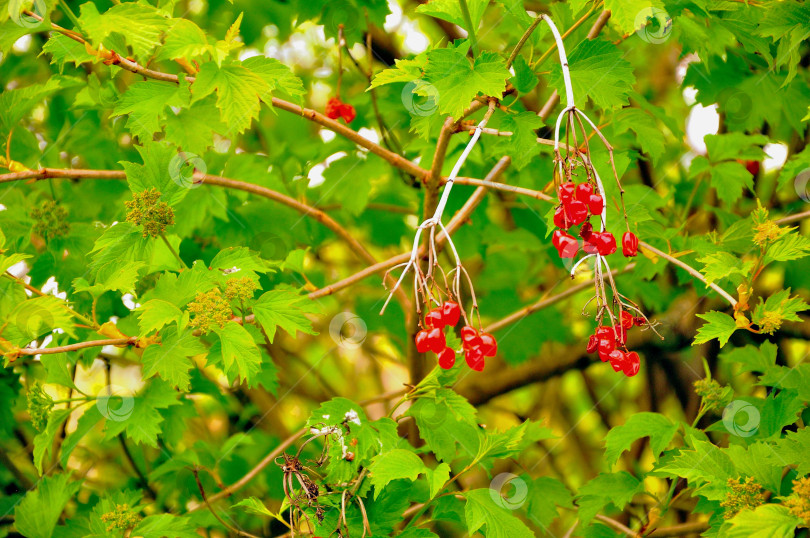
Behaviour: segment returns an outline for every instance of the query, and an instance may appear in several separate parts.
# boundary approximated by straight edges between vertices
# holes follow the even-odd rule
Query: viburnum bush
[[[79,537],[315,536],[420,538],[481,535],[493,538],[655,536],[786,537],[810,534],[810,264],[810,40],[810,5],[799,0],[506,2],[486,0],[250,2],[243,0],[0,0],[0,355],[0,536]]]

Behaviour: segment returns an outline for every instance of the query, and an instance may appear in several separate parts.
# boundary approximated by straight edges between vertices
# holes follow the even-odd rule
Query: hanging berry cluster
[[[641,367],[638,353],[627,349],[627,331],[634,326],[654,328],[639,307],[618,291],[607,258],[615,253],[618,247],[615,234],[607,230],[608,203],[603,185],[596,168],[592,165],[589,140],[595,133],[605,146],[620,195],[620,205],[626,230],[622,237],[622,254],[629,258],[637,255],[639,240],[630,229],[623,198],[624,192],[615,167],[613,149],[599,129],[584,112],[576,108],[566,55],[556,29],[550,19],[546,19],[557,41],[566,91],[567,105],[557,118],[555,130],[554,165],[554,177],[559,204],[554,212],[553,221],[557,228],[552,235],[552,243],[562,259],[574,259],[583,251],[585,255],[574,264],[571,270],[572,278],[579,265],[589,259],[594,258],[594,281],[595,295],[586,305],[595,302],[596,331],[588,340],[587,353],[597,352],[602,362],[610,362],[615,371],[621,371],[628,376],[635,376]],[[560,133],[563,118],[565,118],[565,142],[561,152]],[[592,133],[587,133],[583,119],[592,127]],[[590,221],[594,216],[597,220],[597,229]]]
[[[444,327],[454,328],[458,323],[462,315],[462,310],[457,302],[447,299],[444,303],[430,310],[420,322],[422,329],[415,335],[416,350],[421,353],[431,351],[437,354],[439,366],[445,370],[454,367],[457,351],[447,346]],[[481,333],[468,323],[465,315],[465,323],[460,332],[462,343],[462,347],[467,365],[472,369],[481,372],[484,368],[484,358],[496,356],[497,350],[497,341],[493,335],[486,333]]]

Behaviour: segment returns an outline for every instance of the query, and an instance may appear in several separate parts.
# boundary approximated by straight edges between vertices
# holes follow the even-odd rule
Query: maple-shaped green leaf
[[[615,473],[601,473],[580,487],[577,498],[577,504],[579,508],[579,517],[585,522],[590,521],[600,511],[605,507],[612,504],[621,510],[631,501],[636,494],[643,490],[643,484],[628,472],[622,471]]]
[[[741,510],[731,521],[731,527],[725,535],[729,538],[790,538],[795,536],[795,531],[798,525],[803,524],[803,520],[792,514],[787,507],[774,504],[765,504],[750,510]]]
[[[367,91],[384,85],[401,82],[407,83],[417,81],[422,78],[422,71],[426,64],[427,60],[427,54],[423,53],[412,59],[396,59],[393,67],[381,71],[377,73],[372,80],[370,86]]]
[[[269,340],[273,342],[277,328],[281,328],[291,336],[295,336],[298,330],[307,334],[317,334],[310,321],[305,314],[318,312],[318,308],[311,300],[290,289],[275,289],[265,293],[258,298],[253,308],[256,319],[266,334]]]
[[[137,443],[157,447],[157,438],[161,433],[161,425],[164,419],[158,410],[170,407],[180,403],[177,399],[178,393],[167,383],[156,378],[151,380],[140,394],[133,395],[124,390],[117,389],[110,395],[103,391],[98,397],[97,403],[102,414],[106,417],[105,432],[106,439],[111,439],[120,434],[125,432],[127,437]]]
[[[172,19],[165,39],[157,54],[157,60],[168,60],[183,59],[189,61],[196,59],[203,59],[212,53],[213,47],[209,44],[205,34],[193,21],[182,19]]]
[[[704,139],[706,146],[709,159],[712,163],[719,163],[723,161],[739,159],[748,160],[755,160],[759,161],[767,156],[761,147],[769,142],[768,137],[763,135],[748,135],[738,132],[733,133],[706,135]]]
[[[142,377],[147,378],[157,375],[173,386],[187,392],[190,382],[189,371],[193,365],[190,357],[206,353],[206,348],[191,331],[181,331],[176,328],[171,328],[163,332],[161,343],[147,346],[141,358],[144,366]]]
[[[418,398],[407,411],[406,415],[414,417],[421,436],[434,453],[439,461],[450,462],[456,457],[459,447],[468,457],[473,457],[478,453],[480,441],[475,408],[463,397],[452,390],[441,388],[432,393]]]
[[[738,275],[742,277],[747,277],[754,266],[754,261],[750,260],[746,261],[728,252],[722,251],[717,251],[704,255],[697,260],[705,266],[700,270],[706,276],[707,285],[722,279],[727,278],[732,275]]]
[[[760,378],[758,384],[768,386],[792,390],[796,391],[800,399],[806,400],[810,399],[810,363],[803,363],[790,367],[774,365],[766,369]]]
[[[657,413],[641,412],[633,415],[622,425],[616,426],[609,431],[605,440],[605,461],[609,467],[615,465],[622,453],[630,449],[633,442],[643,437],[650,437],[650,449],[656,457],[666,448],[677,431],[679,426],[663,415]]]
[[[375,489],[375,500],[379,495],[387,484],[393,480],[402,479],[407,479],[411,481],[415,481],[419,475],[426,472],[427,467],[418,455],[411,450],[403,449],[395,449],[383,453],[374,457],[371,466],[369,467],[371,482]]]
[[[472,28],[470,28],[461,6],[457,0],[431,0],[418,6],[416,12],[435,17],[446,21],[465,29],[468,32],[472,29],[473,32],[477,31],[480,22],[486,8],[489,3],[488,0],[467,0],[467,6],[469,13],[470,21]]]
[[[193,96],[193,103],[216,91],[217,99],[217,106],[220,110],[222,122],[227,125],[235,134],[240,134],[250,126],[252,120],[258,117],[260,109],[260,101],[270,99],[272,88],[263,77],[238,63],[233,63],[217,66],[213,61],[202,65],[191,89]]]
[[[529,93],[539,82],[537,74],[533,71],[527,61],[522,55],[518,55],[512,65],[515,72],[515,74],[510,80],[511,83],[519,93],[524,94]]]
[[[142,141],[151,141],[154,133],[161,131],[165,116],[166,107],[186,107],[190,104],[191,95],[185,78],[181,76],[181,81],[180,85],[168,82],[150,80],[137,82],[129,87],[119,100],[113,112],[114,116],[128,115],[126,127]]]
[[[60,329],[72,336],[76,337],[75,320],[69,311],[67,302],[52,295],[44,295],[21,301],[7,314],[7,322],[2,334],[3,338],[19,346],[24,346],[56,329]]]
[[[800,46],[810,35],[810,29],[806,23],[810,18],[810,7],[803,3],[795,2],[780,2],[772,5],[763,15],[758,27],[758,33],[763,36],[773,38],[777,45],[776,55],[774,57],[773,67],[778,68],[784,66],[788,66],[788,75],[785,80],[785,84],[790,82],[797,74],[801,59]]]
[[[227,126],[220,121],[220,110],[216,108],[216,96],[210,96],[200,101],[196,102],[189,107],[181,109],[175,114],[167,114],[165,120],[165,135],[167,140],[185,152],[189,152],[200,155],[214,144],[214,133],[225,134],[229,131]],[[188,164],[194,164],[190,160]]]
[[[221,352],[224,369],[231,379],[238,379],[249,382],[261,368],[262,356],[250,333],[240,323],[228,322],[221,328],[213,328],[219,337],[221,345]]]
[[[135,310],[140,313],[139,322],[140,336],[145,336],[151,332],[159,330],[165,326],[175,322],[179,324],[183,314],[179,308],[170,302],[160,299],[153,299],[146,302]]]
[[[509,115],[504,118],[501,124],[500,130],[512,132],[512,136],[499,142],[498,149],[511,156],[514,167],[519,170],[531,162],[540,153],[540,146],[537,142],[537,129],[543,126],[544,121],[533,112],[522,112],[516,115]]]
[[[649,23],[648,18],[655,17],[657,13],[661,13],[666,14],[664,4],[659,0],[645,0],[641,2],[630,0],[606,0],[604,9],[611,11],[610,24],[622,34],[627,35],[635,32]]]
[[[8,90],[0,94],[0,124],[9,130],[11,129],[36,106],[41,103],[47,98],[63,90],[82,85],[81,79],[59,75],[55,75],[45,82]],[[5,139],[2,143],[4,148],[7,142]]]
[[[534,537],[534,533],[510,510],[497,503],[493,496],[492,490],[488,488],[482,488],[469,491],[463,494],[466,499],[465,511],[467,530],[470,536],[475,535],[482,527],[486,528],[486,537],[491,538],[509,538]]]
[[[141,261],[135,261],[127,264],[117,272],[107,272],[102,274],[101,278],[97,278],[95,284],[91,285],[83,278],[80,277],[73,281],[73,288],[77,293],[84,292],[90,293],[94,297],[98,297],[108,291],[119,291],[125,293],[133,291],[140,273],[146,264]]]
[[[777,346],[770,342],[763,342],[759,348],[749,344],[744,347],[738,347],[724,352],[720,354],[720,359],[727,362],[735,363],[741,365],[740,372],[766,372],[776,364]]]
[[[528,485],[528,493],[529,495],[527,512],[532,520],[539,522],[544,527],[548,527],[555,518],[559,516],[558,507],[567,508],[574,508],[573,496],[566,486],[562,482],[555,478],[551,477],[539,477],[530,481]]]
[[[132,536],[139,536],[145,538],[199,538],[197,527],[190,518],[186,517],[169,514],[159,514],[146,517],[139,522],[132,531]]]
[[[306,91],[300,78],[294,75],[290,68],[273,58],[269,58],[264,56],[254,56],[243,61],[242,65],[262,78],[271,90],[280,90],[300,102],[303,95],[305,95]],[[270,103],[271,99],[262,97],[264,101]]]
[[[555,437],[551,429],[532,421],[528,420],[519,425],[501,432],[483,433],[479,445],[478,452],[474,460],[480,462],[486,458],[503,459],[513,457],[520,453],[528,446],[540,440],[550,439]]]
[[[782,468],[786,465],[796,465],[796,471],[800,476],[804,476],[810,473],[810,428],[805,427],[793,432],[787,432],[785,437],[776,441],[775,446],[769,447],[771,453],[767,455],[767,458],[772,464]]]
[[[148,142],[139,146],[135,146],[143,161],[143,164],[124,161],[120,162],[126,172],[128,185],[133,193],[140,193],[145,190],[155,188],[161,195],[160,199],[172,207],[184,198],[188,191],[180,177],[172,174],[172,162],[177,160],[178,151],[169,144]]]
[[[693,345],[701,344],[717,338],[722,348],[737,328],[735,320],[730,316],[721,312],[711,311],[704,314],[698,314],[696,315],[707,322],[699,328]]]
[[[635,79],[632,66],[624,58],[619,48],[607,41],[596,39],[583,41],[569,53],[568,57],[572,86],[577,103],[582,106],[589,97],[597,107],[607,109],[614,108],[628,103],[628,94],[632,89]],[[561,95],[565,95],[561,68],[555,63],[550,76],[550,83]]]
[[[727,479],[737,477],[737,473],[729,456],[714,445],[707,441],[695,440],[693,444],[694,449],[682,449],[672,458],[663,465],[655,469],[674,477],[682,477],[687,479],[691,487],[698,487],[698,493],[711,500],[722,500],[725,496]]]
[[[774,293],[764,301],[761,297],[751,317],[752,321],[758,325],[764,331],[771,334],[780,328],[783,321],[791,321],[800,322],[802,320],[797,313],[810,309],[810,305],[798,296],[790,296],[790,288]]]
[[[136,56],[140,58],[146,57],[156,46],[160,44],[163,33],[169,28],[170,23],[160,10],[145,4],[130,2],[125,2],[114,6],[101,14],[93,3],[85,3],[81,5],[79,19],[83,30],[96,47],[107,39],[111,34],[124,35],[127,43],[132,49]],[[126,51],[121,50],[116,51],[124,55]]]
[[[463,47],[458,49],[453,48],[437,49],[428,52],[423,79],[433,85],[438,97],[439,112],[458,118],[479,93],[500,97],[505,87],[506,81],[510,76],[504,61],[497,53],[486,51],[481,53],[471,65]]]
[[[64,508],[68,502],[79,489],[81,485],[80,481],[71,479],[68,474],[57,474],[50,476],[45,476],[39,481],[36,488],[27,492],[22,500],[14,509],[14,526],[19,533],[27,538],[51,538]]]
[[[658,162],[659,158],[664,155],[665,147],[665,139],[661,128],[653,115],[643,110],[636,108],[623,108],[614,115],[614,128],[617,133],[631,131],[635,134],[637,142],[643,151],[648,154],[654,163]]]
[[[710,177],[711,185],[716,189],[718,198],[723,201],[732,204],[739,200],[742,195],[744,188],[752,190],[754,185],[753,181],[753,177],[743,164],[735,161],[728,161],[719,163],[710,167]]]
[[[209,268],[214,269],[227,270],[229,275],[242,276],[239,272],[240,270],[260,272],[264,273],[273,271],[273,264],[262,259],[257,252],[252,251],[245,247],[230,247],[219,252],[210,263]]]
[[[767,251],[762,263],[767,264],[773,261],[784,262],[799,259],[810,255],[810,239],[795,232],[791,232],[767,247]]]
[[[51,354],[45,354],[40,357],[40,361],[47,372],[46,383],[54,383],[77,390],[72,375],[69,368],[70,364],[66,353],[53,353]]]
[[[773,448],[770,444],[763,442],[757,442],[747,447],[739,445],[731,445],[724,450],[732,461],[736,469],[741,476],[754,477],[756,481],[766,489],[776,493],[780,492],[783,467],[768,460],[773,453]]]
[[[75,67],[82,63],[95,61],[97,58],[88,53],[84,45],[62,34],[55,33],[48,38],[42,48],[42,54],[49,54],[51,63],[59,66],[61,72],[67,63],[72,63]]]

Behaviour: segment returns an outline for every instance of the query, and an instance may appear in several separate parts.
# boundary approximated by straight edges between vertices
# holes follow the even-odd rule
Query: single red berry
[[[569,228],[571,224],[567,217],[563,206],[559,205],[555,211],[553,219],[554,225],[559,228],[564,230]]]
[[[558,248],[561,238],[570,235],[565,232],[561,230],[555,230],[552,235],[552,245],[556,248]]]
[[[594,334],[600,339],[613,339],[614,335],[613,331],[611,327],[603,326],[598,326]]]
[[[433,308],[425,317],[425,322],[428,327],[434,328],[443,329],[446,323],[445,323],[441,308]]]
[[[587,204],[590,196],[593,192],[593,186],[589,183],[582,183],[576,186],[575,199]]]
[[[592,334],[589,338],[586,348],[587,353],[594,353],[598,348],[598,344],[599,340],[597,336]]]
[[[616,349],[608,354],[609,361],[615,372],[622,370],[626,361],[626,357],[625,353],[620,350]]]
[[[485,357],[494,357],[497,352],[497,342],[496,338],[492,335],[488,333],[483,333],[480,335],[481,343],[480,347]]]
[[[587,241],[591,237],[593,233],[593,227],[591,223],[586,221],[580,229],[580,235],[583,239]]]
[[[634,325],[634,319],[631,313],[623,309],[621,313],[621,326],[625,329],[629,329]]]
[[[625,375],[629,377],[633,377],[639,372],[640,368],[640,359],[639,355],[634,350],[625,354],[625,361],[622,370]]]
[[[356,116],[356,112],[353,106],[348,104],[343,103],[340,109],[340,115],[347,124],[351,123]]]
[[[588,203],[588,207],[592,215],[600,215],[604,208],[604,200],[602,196],[598,193],[594,193],[589,196]]]
[[[561,233],[565,235],[560,235],[556,247],[558,253],[561,258],[574,258],[579,250],[579,243],[574,237],[564,232]]]
[[[626,344],[627,338],[627,331],[622,325],[618,325],[613,329],[615,338],[615,340],[618,344],[622,345]]]
[[[484,355],[480,347],[475,347],[468,349],[465,353],[465,359],[468,366],[472,369],[476,371],[483,371],[484,367]]]
[[[565,214],[570,226],[575,226],[585,221],[588,217],[588,207],[582,202],[577,200],[573,200],[564,205]]]
[[[634,317],[633,319],[634,325],[639,326],[644,326],[646,323],[646,319],[643,317],[638,316],[640,317]]]
[[[454,365],[456,357],[456,354],[454,350],[450,348],[445,348],[442,352],[438,354],[438,363],[441,368],[446,369],[451,369]]]
[[[428,333],[427,341],[429,350],[437,354],[443,351],[446,347],[446,339],[442,329],[436,328],[432,328]]]
[[[424,353],[429,350],[428,339],[429,330],[420,330],[416,335],[415,340],[416,348],[419,353]]]
[[[462,342],[464,349],[469,349],[480,346],[481,342],[481,339],[477,331],[473,327],[469,326],[464,326],[461,330],[461,336]]]
[[[615,253],[617,247],[615,238],[611,232],[602,232],[598,234],[594,234],[594,239],[593,241],[597,247],[599,255],[606,256]]]
[[[598,254],[598,247],[595,241],[599,234],[598,232],[592,232],[589,236],[583,243],[583,250],[588,254]]]
[[[611,352],[606,352],[599,349],[597,352],[598,356],[602,362],[607,362],[609,359],[609,353]]]
[[[633,232],[628,231],[623,234],[622,241],[622,252],[625,257],[634,257],[637,255],[638,247],[639,242],[637,237]]]
[[[458,322],[460,318],[461,314],[461,309],[458,303],[451,301],[447,301],[441,306],[441,311],[445,325],[447,326],[454,327]]]
[[[744,164],[747,170],[751,175],[755,176],[759,173],[760,169],[760,161],[748,160],[744,162]]]
[[[326,116],[332,119],[338,119],[341,115],[341,108],[343,104],[338,97],[333,97],[328,100],[326,105],[325,112]]]
[[[559,187],[558,192],[558,196],[560,201],[564,203],[570,202],[574,196],[576,187],[573,182],[566,182]]]
[[[601,338],[598,342],[598,346],[597,348],[600,354],[610,354],[616,347],[616,341],[612,338]]]

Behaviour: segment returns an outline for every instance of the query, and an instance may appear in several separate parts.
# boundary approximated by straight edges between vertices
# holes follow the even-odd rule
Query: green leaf
[[[162,126],[165,121],[165,112],[167,107],[188,107],[191,96],[185,78],[181,76],[181,85],[172,83],[150,80],[138,82],[130,86],[118,101],[113,112],[114,116],[128,115],[126,127],[142,141],[152,141],[153,134],[162,130]]]
[[[153,188],[161,193],[161,201],[165,201],[169,206],[174,206],[184,198],[188,191],[179,180],[177,176],[172,177],[171,164],[178,154],[175,148],[165,143],[156,143],[148,142],[136,147],[141,156],[143,164],[122,161],[121,164],[125,169],[129,186],[133,193],[140,193],[145,190]]]
[[[660,414],[647,412],[633,414],[623,425],[612,428],[605,438],[605,462],[610,467],[615,465],[622,453],[630,449],[633,442],[643,437],[650,437],[650,449],[656,457],[667,447],[678,429],[678,425],[673,423],[670,419]]]
[[[610,24],[618,30],[622,34],[631,34],[635,32],[648,22],[644,16],[648,11],[651,15],[653,12],[651,8],[656,8],[664,11],[664,4],[658,0],[644,0],[642,3],[634,0],[606,0],[604,9],[611,11]]]
[[[54,383],[77,390],[73,380],[73,376],[69,368],[69,362],[67,353],[55,353],[51,354],[44,354],[40,356],[40,361],[47,373],[46,383]]]
[[[698,329],[698,333],[693,344],[694,345],[705,343],[715,338],[720,342],[720,347],[724,346],[733,333],[737,328],[735,320],[730,316],[721,312],[711,311],[704,314],[697,314],[697,317],[703,319],[707,322]]]
[[[463,14],[459,1],[455,0],[431,0],[416,7],[416,12],[432,16],[439,19],[444,20],[463,28],[469,32],[470,28]],[[481,19],[488,4],[488,0],[468,0],[467,4],[474,32],[478,29]]]
[[[540,153],[540,146],[537,142],[536,129],[543,126],[544,121],[533,112],[522,112],[516,115],[507,115],[501,123],[501,130],[513,132],[512,136],[500,142],[497,147],[499,151],[503,151],[512,158],[513,164],[518,171],[531,162]]]
[[[146,302],[134,311],[140,313],[139,322],[140,332],[140,336],[145,336],[152,332],[160,329],[175,322],[179,324],[183,314],[179,308],[170,302],[160,299],[153,299]],[[181,329],[185,327],[178,327]]]
[[[261,368],[261,353],[249,332],[239,323],[230,322],[221,328],[213,328],[220,338],[222,358],[225,370],[230,378],[243,380],[249,383]]]
[[[255,56],[242,61],[243,66],[261,77],[272,91],[276,90],[280,90],[300,102],[302,101],[301,97],[307,93],[300,78],[294,75],[289,67],[283,64],[276,59],[263,56]],[[265,102],[271,103],[272,100],[262,97]]]
[[[187,19],[182,18],[180,19],[172,19],[170,23],[171,27],[163,44],[158,53],[157,58],[159,60],[169,59],[170,60],[181,59],[189,60],[202,58],[212,53],[212,48],[209,44],[205,34],[195,23]]]
[[[567,487],[560,481],[551,477],[540,477],[531,481],[528,487],[529,494],[528,507],[527,511],[532,519],[537,521],[544,527],[548,527],[555,518],[559,515],[557,507],[570,508],[574,508],[573,497]]]
[[[107,419],[105,429],[105,438],[109,440],[123,432],[136,443],[157,447],[157,436],[161,434],[161,424],[165,420],[158,410],[165,409],[180,403],[177,399],[178,394],[168,384],[158,379],[152,379],[140,395],[113,392],[111,396],[102,393],[96,403],[100,406],[99,410]]]
[[[272,344],[278,327],[294,337],[299,331],[309,334],[317,334],[310,321],[305,314],[317,312],[317,305],[307,298],[290,289],[276,289],[267,292],[260,296],[253,308],[256,319]]]
[[[3,338],[19,346],[24,346],[58,328],[72,336],[76,336],[74,319],[67,309],[64,301],[52,295],[45,295],[32,298],[19,303],[7,316],[8,323],[3,332]]]
[[[810,255],[810,239],[795,232],[791,232],[772,244],[768,246],[766,254],[763,260],[763,264],[767,264],[773,261],[778,261],[782,262],[796,260]]]
[[[192,86],[193,101],[197,101],[216,90],[217,94],[217,106],[220,110],[222,122],[230,127],[236,134],[240,134],[250,126],[252,120],[258,117],[260,109],[260,100],[269,100],[271,87],[263,77],[240,64],[234,63],[218,67],[215,63],[210,63],[203,64]]]
[[[753,177],[743,164],[736,162],[727,161],[714,165],[710,169],[710,180],[711,184],[717,191],[717,195],[719,199],[731,205],[738,201],[742,195],[744,187],[753,191]]]
[[[84,411],[78,421],[75,429],[67,435],[61,448],[60,462],[63,468],[68,469],[68,462],[72,452],[78,444],[103,418],[97,406],[91,405],[84,409]]]
[[[637,142],[644,152],[648,154],[655,164],[664,155],[665,149],[665,139],[661,128],[653,115],[640,109],[634,108],[623,108],[614,117],[614,128],[617,133],[625,132],[629,130],[635,133]]]
[[[783,464],[774,464],[770,459],[774,452],[772,445],[762,442],[757,442],[747,447],[732,445],[724,450],[731,460],[740,476],[754,477],[757,483],[776,494],[780,493],[783,468]]]
[[[788,432],[784,438],[777,440],[775,446],[770,447],[770,454],[766,455],[770,463],[782,469],[785,465],[796,465],[796,471],[801,476],[807,475],[810,471],[810,428],[805,427],[793,432]]]
[[[377,73],[374,77],[370,85],[369,90],[385,85],[395,83],[402,82],[406,83],[420,80],[422,76],[422,71],[427,62],[427,55],[423,53],[412,59],[396,59],[393,68],[388,68]]]
[[[632,500],[635,495],[643,490],[643,484],[629,473],[625,471],[614,473],[601,473],[589,481],[580,488],[577,501],[580,517],[585,522],[589,521],[606,506],[612,504],[621,510]]]
[[[755,308],[751,318],[753,322],[761,326],[765,323],[769,325],[763,328],[771,334],[780,327],[782,321],[792,321],[799,322],[803,320],[797,314],[810,309],[810,305],[805,302],[798,296],[790,296],[790,288],[775,293],[763,301],[762,297]]]
[[[531,92],[536,87],[539,82],[537,74],[532,70],[528,63],[522,55],[518,55],[513,63],[513,68],[516,74],[510,80],[511,83],[519,93],[524,94]]]
[[[534,533],[519,519],[509,510],[496,503],[493,497],[492,491],[488,488],[470,490],[463,495],[466,499],[465,514],[468,534],[472,536],[482,528],[486,527],[486,538],[509,538],[534,537]]]
[[[801,519],[791,514],[787,507],[773,504],[764,504],[752,510],[743,510],[730,520],[731,528],[727,533],[728,538],[790,538],[795,535],[794,531],[798,525],[804,523]]]
[[[184,391],[188,390],[190,382],[189,371],[193,365],[190,357],[206,353],[207,349],[191,331],[181,331],[177,328],[164,331],[162,343],[149,345],[144,351],[142,357],[144,378],[149,378],[157,374],[171,385]]]
[[[81,481],[72,481],[67,474],[56,474],[51,476],[45,476],[39,482],[36,489],[28,491],[22,500],[14,510],[14,524],[18,532],[27,538],[51,538],[64,508],[68,502],[81,486]]]
[[[763,135],[748,135],[738,132],[724,134],[706,135],[704,139],[706,146],[709,159],[712,163],[719,163],[723,161],[740,159],[760,161],[767,156],[761,146],[766,145],[769,141],[768,137]]]
[[[425,67],[424,79],[433,85],[438,94],[439,112],[455,117],[460,117],[462,113],[479,93],[494,96],[500,96],[505,88],[506,80],[511,76],[506,69],[505,62],[497,53],[486,51],[481,53],[471,65],[464,51],[458,49],[446,48],[429,51],[427,63]]]
[[[598,39],[590,40],[586,39],[574,48],[568,56],[572,86],[576,100],[581,106],[589,97],[597,107],[609,109],[628,104],[628,95],[635,81],[632,66],[624,58],[619,48],[607,41]],[[550,84],[564,97],[565,91],[561,68],[555,63],[550,76]]]
[[[137,57],[144,58],[161,42],[162,35],[169,27],[169,22],[158,9],[141,3],[125,2],[112,7],[101,15],[93,3],[83,3],[80,8],[81,12],[80,20],[83,31],[93,42],[96,47],[107,39],[112,34],[123,35]],[[125,55],[126,51],[118,50],[121,55]]]
[[[375,500],[388,484],[391,480],[403,479],[407,479],[411,481],[415,481],[419,475],[426,472],[427,468],[422,460],[415,453],[410,450],[404,449],[395,449],[374,457],[372,465],[369,467],[371,483],[375,488]]]
[[[406,415],[414,417],[421,436],[440,461],[448,463],[455,459],[459,445],[470,457],[479,453],[479,430],[477,425],[475,408],[462,396],[449,389],[440,388],[432,394],[419,397],[407,411]]]
[[[708,253],[697,260],[705,266],[700,271],[705,275],[707,284],[715,282],[733,275],[739,275],[746,278],[754,267],[754,260],[745,261],[739,257],[724,251],[716,251],[718,252]]]
[[[145,538],[199,538],[197,531],[197,527],[190,518],[166,514],[159,514],[146,517],[138,523],[132,532],[132,536],[139,536]]]
[[[749,344],[741,348],[734,348],[720,354],[720,358],[724,361],[732,362],[741,365],[740,372],[766,372],[776,364],[777,350],[777,346],[770,342],[763,342],[759,348]]]
[[[49,414],[46,426],[43,431],[37,434],[34,438],[33,460],[36,468],[40,475],[44,475],[43,468],[44,461],[52,451],[57,433],[59,433],[63,424],[72,413],[73,409],[55,409]]]
[[[664,465],[656,469],[674,477],[682,477],[687,479],[691,487],[697,487],[700,494],[711,500],[722,500],[725,496],[726,483],[729,478],[737,478],[737,473],[729,456],[717,447],[706,441],[695,440],[693,450],[682,449]]]
[[[237,273],[240,270],[260,272],[265,273],[273,271],[273,265],[261,258],[257,252],[254,252],[245,247],[230,247],[219,252],[210,263],[210,269],[228,270],[229,274]],[[242,276],[237,274],[237,277]]]

